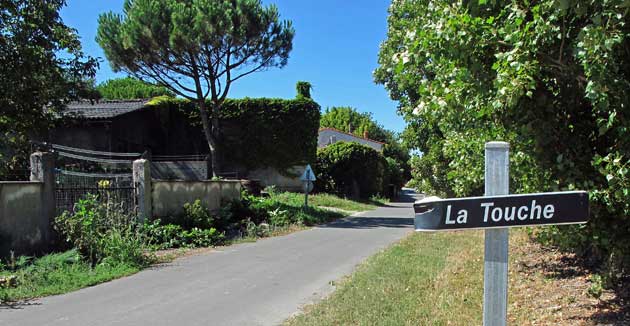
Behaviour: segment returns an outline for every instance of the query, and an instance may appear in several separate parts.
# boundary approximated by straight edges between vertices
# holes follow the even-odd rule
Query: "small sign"
[[[316,179],[315,175],[310,165],[311,164],[307,165],[305,170],[304,172],[300,178],[301,181],[315,181]]]
[[[498,228],[522,226],[549,225],[587,223],[589,215],[589,200],[588,193],[584,191],[571,191],[534,194],[476,197],[452,199],[440,199],[436,197],[430,197],[419,201],[414,204],[416,231],[427,231]]]

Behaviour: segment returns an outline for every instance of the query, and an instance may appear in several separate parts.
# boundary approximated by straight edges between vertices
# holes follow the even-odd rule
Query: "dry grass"
[[[356,272],[339,283],[337,291],[319,303],[306,307],[304,313],[287,321],[288,325],[481,325],[483,292],[483,232],[447,232],[431,234],[415,234],[369,259],[358,268]],[[582,267],[583,263],[573,255],[546,248],[530,240],[524,229],[513,229],[510,234],[510,271],[508,325],[582,325],[586,326],[605,325],[630,326],[630,309],[626,295],[619,295],[620,291],[604,291],[598,300],[590,295],[592,272]]]

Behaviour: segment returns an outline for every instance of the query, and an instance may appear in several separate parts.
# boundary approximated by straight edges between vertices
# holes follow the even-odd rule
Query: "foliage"
[[[319,105],[310,99],[300,98],[290,100],[262,98],[246,98],[244,99],[229,99],[224,102],[220,117],[220,122],[224,131],[230,130],[230,134],[221,134],[222,161],[231,166],[240,166],[250,169],[272,167],[282,172],[293,166],[314,162],[316,158],[317,142],[320,114]],[[180,111],[191,116],[191,123],[197,127],[198,116],[194,109],[194,103],[186,100],[162,98],[158,101],[153,101],[152,105]]]
[[[371,113],[359,113],[356,109],[349,107],[333,107],[331,108],[327,108],[321,117],[320,124],[320,128],[332,128],[353,134],[358,137],[363,137],[367,132],[367,138],[382,142],[387,142],[391,140],[391,133],[385,130],[383,126],[379,125],[373,118]]]
[[[99,17],[97,39],[114,71],[124,71],[140,80],[152,81],[167,88],[177,95],[194,102],[198,109],[199,115],[212,157],[213,176],[220,170],[217,158],[217,136],[219,132],[219,113],[233,82],[254,72],[274,67],[285,67],[292,47],[294,31],[290,21],[280,21],[277,7],[270,5],[265,7],[260,0],[187,1],[182,0],[146,1],[125,0],[124,5],[124,14],[106,13]],[[206,101],[209,97],[211,115],[206,112]]]
[[[81,45],[75,30],[65,25],[58,12],[65,4],[66,0],[37,1],[15,0],[3,0],[0,9],[0,105],[2,109],[0,116],[0,175],[1,179],[15,171],[27,168],[29,149],[28,143],[29,137],[43,135],[50,126],[52,119],[51,113],[62,108],[66,101],[84,95],[85,81],[94,75],[97,61],[89,57],[85,57],[81,50]]]
[[[146,233],[149,245],[156,249],[185,248],[208,247],[221,244],[224,240],[224,234],[219,232],[214,228],[203,229],[195,227],[188,229],[176,224],[161,224],[161,220],[157,219],[151,222],[146,222],[143,229]]]
[[[386,186],[387,171],[386,168],[388,164],[384,157],[378,152],[370,147],[364,146],[354,142],[338,142],[318,150],[318,158],[315,170],[318,174],[318,180],[314,183],[318,191],[334,193],[354,197],[368,198],[373,195],[378,194],[383,194]]]
[[[73,212],[65,212],[55,219],[55,229],[93,265],[106,261],[110,262],[134,264],[141,266],[147,262],[144,252],[144,237],[136,223],[135,219],[124,213],[122,206],[108,202],[103,204],[96,195],[89,194],[84,198],[79,200],[76,204]]]
[[[575,189],[590,190],[592,204],[591,221],[585,227],[553,228],[543,229],[578,244],[574,249],[605,259],[613,258],[628,267],[630,223],[628,208],[630,197],[628,167],[630,148],[628,129],[630,73],[628,15],[627,0],[584,1],[564,0],[545,0],[533,3],[526,1],[501,2],[497,1],[394,1],[390,9],[388,38],[381,47],[375,78],[388,89],[392,98],[400,102],[400,111],[410,125],[403,137],[424,155],[414,161],[413,172],[421,191],[452,196],[480,195],[483,190],[483,146],[486,141],[502,140],[511,143],[511,192],[517,193]]]
[[[303,81],[298,81],[296,85],[297,97],[298,98],[304,98],[311,99],[311,92],[312,86],[309,82]]]
[[[131,77],[127,77],[125,78],[120,78],[108,80],[98,85],[96,89],[104,100],[110,100],[146,99],[161,96],[165,96],[174,97],[174,93],[162,86],[145,82]]]
[[[9,287],[0,287],[0,303],[9,303],[24,299],[35,298],[50,295],[65,293],[85,287],[94,285],[137,272],[140,268],[134,264],[118,263],[102,263],[94,266],[82,259],[81,254],[75,249],[64,252],[51,254],[32,260],[26,260],[25,264],[20,265],[13,269],[2,269],[0,263],[0,277],[13,277],[16,281]]]
[[[383,156],[395,159],[403,170],[403,178],[408,181],[411,177],[409,162],[410,157],[408,149],[403,144],[398,134],[386,129],[375,121],[371,113],[359,113],[356,109],[348,107],[335,107],[328,108],[322,116],[320,121],[320,125],[323,129],[327,127],[332,128],[353,134],[358,137],[364,137],[366,133],[368,138],[386,143],[383,147]]]

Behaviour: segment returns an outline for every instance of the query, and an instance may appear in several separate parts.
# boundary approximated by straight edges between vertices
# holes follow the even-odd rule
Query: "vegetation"
[[[294,31],[290,21],[280,21],[277,7],[272,5],[264,7],[260,0],[186,1],[179,0],[151,1],[138,1],[126,0],[124,4],[124,16],[110,12],[99,16],[97,39],[114,71],[124,71],[141,80],[152,81],[167,88],[174,93],[196,104],[212,158],[213,175],[220,171],[218,157],[219,115],[233,82],[254,72],[273,67],[285,67],[292,47]],[[206,109],[206,98],[209,102],[209,110]]]
[[[403,184],[411,178],[411,173],[409,164],[410,156],[409,151],[402,143],[398,134],[386,129],[375,121],[370,113],[359,113],[356,109],[348,107],[335,107],[326,109],[320,120],[320,127],[324,128],[327,127],[350,133],[358,137],[363,137],[367,135],[367,138],[385,143],[383,147],[383,155],[396,161],[397,165],[402,169],[401,176],[404,179]]]
[[[287,325],[481,325],[483,292],[483,232],[459,232],[414,234],[364,262],[352,275],[336,284],[337,290],[323,301],[304,308],[304,313],[288,320]],[[627,296],[618,296],[601,288],[601,279],[589,270],[577,266],[575,254],[562,253],[532,241],[525,229],[512,229],[510,235],[508,325],[627,325],[627,304],[623,302]]]
[[[98,85],[96,89],[102,98],[106,100],[118,100],[141,99],[146,99],[161,96],[165,96],[174,97],[174,93],[162,86],[145,82],[131,77],[127,77],[125,78],[120,78],[108,80]]]
[[[305,313],[287,321],[288,325],[481,325],[483,287],[482,278],[482,264],[480,260],[483,256],[482,239],[477,232],[470,233],[431,233],[415,234],[386,250],[368,259],[348,278],[338,284],[335,292],[321,302],[305,308]]]
[[[141,268],[135,264],[104,262],[94,266],[83,259],[79,252],[73,249],[65,252],[52,254],[36,259],[28,257],[21,257],[17,261],[8,260],[5,265],[0,261],[0,279],[15,280],[10,284],[0,285],[0,303],[7,304],[20,300],[65,293],[112,280],[118,278],[138,272]]]
[[[58,12],[65,4],[66,0],[37,1],[15,0],[5,0],[0,7],[0,72],[0,106],[2,110],[0,117],[0,179],[5,180],[16,178],[19,170],[27,169],[29,149],[28,139],[34,134],[45,133],[52,120],[51,113],[62,108],[65,101],[85,95],[86,80],[93,77],[97,63],[95,59],[84,56],[76,31],[65,25]]]
[[[223,149],[220,160],[231,166],[243,166],[249,169],[272,167],[284,172],[296,165],[311,163],[316,160],[317,142],[320,113],[318,104],[309,98],[299,97],[291,100],[262,98],[228,99],[223,103],[219,119],[225,130],[229,129],[231,134],[222,136],[218,146]],[[190,123],[193,127],[198,128],[198,115],[194,109],[195,103],[187,100],[168,98],[159,98],[149,104],[179,111],[190,117]]]
[[[612,276],[624,274],[630,264],[630,176],[628,172],[630,147],[628,109],[630,105],[629,89],[630,63],[627,55],[630,50],[627,2],[620,0],[588,1],[546,0],[532,3],[525,1],[502,2],[492,1],[433,1],[429,2],[395,1],[390,8],[388,37],[381,47],[375,78],[388,89],[393,99],[400,101],[400,110],[410,126],[404,134],[407,144],[423,153],[413,164],[414,179],[421,191],[449,196],[481,195],[483,191],[483,146],[486,141],[501,140],[511,143],[511,193],[580,189],[591,191],[591,221],[585,226],[543,228],[542,238],[587,255],[600,258]]]
[[[388,161],[377,151],[367,146],[354,142],[338,142],[318,150],[318,159],[315,168],[318,174],[318,178],[315,183],[317,191],[327,192],[354,198],[367,198],[379,194],[385,194],[388,184]]]
[[[145,255],[145,241],[144,236],[135,218],[131,217],[123,211],[121,206],[110,202],[101,203],[96,195],[89,194],[84,198],[79,200],[75,205],[73,212],[65,212],[55,219],[55,228],[59,233],[70,244],[93,266],[104,262],[118,264],[123,263],[141,267],[146,265],[149,261]]]

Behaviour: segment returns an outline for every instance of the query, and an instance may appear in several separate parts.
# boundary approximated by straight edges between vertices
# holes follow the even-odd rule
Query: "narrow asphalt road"
[[[89,325],[277,325],[300,310],[300,307],[324,297],[334,290],[331,282],[351,273],[361,261],[411,232],[413,224],[411,204],[415,194],[405,190],[402,202],[396,203],[312,229],[284,236],[264,239],[254,243],[239,244],[196,256],[179,259],[167,265],[153,268],[128,277],[63,295],[45,298],[14,307],[0,306],[0,326]]]

